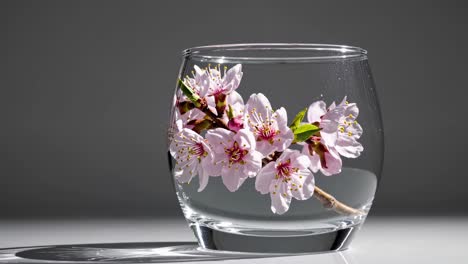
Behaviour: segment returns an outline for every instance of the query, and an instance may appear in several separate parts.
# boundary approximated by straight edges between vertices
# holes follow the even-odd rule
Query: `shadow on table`
[[[151,243],[123,243],[68,245],[44,246],[24,248],[16,248],[0,249],[0,263],[77,263],[93,263],[97,262],[118,263],[158,263],[179,262],[202,261],[214,261],[234,259],[247,259],[298,256],[297,254],[270,254],[220,251],[200,249],[197,243],[189,242],[153,242]],[[333,253],[331,254],[316,254],[313,256],[326,256],[326,263],[337,264],[350,264],[342,253]]]

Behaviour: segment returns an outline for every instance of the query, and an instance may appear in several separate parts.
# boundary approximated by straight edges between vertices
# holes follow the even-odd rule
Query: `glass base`
[[[246,252],[265,253],[314,253],[330,251],[339,251],[347,249],[354,235],[359,229],[361,225],[358,225],[325,233],[300,235],[275,235],[275,231],[265,236],[241,234],[242,233],[228,233],[195,223],[191,223],[190,226],[198,240],[199,244],[202,248],[216,250]]]

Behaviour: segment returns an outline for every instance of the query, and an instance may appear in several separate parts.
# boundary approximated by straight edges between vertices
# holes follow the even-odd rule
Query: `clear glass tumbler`
[[[383,159],[383,131],[378,101],[366,51],[361,48],[337,45],[305,44],[236,44],[198,47],[185,50],[173,101],[168,140],[169,161],[177,195],[185,217],[203,248],[235,251],[292,253],[340,250],[347,248],[354,234],[364,222],[373,201],[380,176]]]

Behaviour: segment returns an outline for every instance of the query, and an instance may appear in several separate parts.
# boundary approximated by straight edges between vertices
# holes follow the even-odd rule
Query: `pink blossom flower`
[[[198,191],[202,191],[206,186],[210,176],[213,172],[214,167],[213,162],[213,153],[211,148],[203,137],[190,129],[184,128],[179,132],[175,134],[169,148],[171,154],[176,161],[174,171],[174,175],[180,183],[190,183],[190,182],[194,176],[198,175],[200,185]]]
[[[201,96],[206,98],[209,105],[213,105],[211,102],[213,102],[218,116],[220,117],[224,114],[226,107],[226,97],[234,92],[238,87],[242,78],[242,64],[238,64],[228,70],[227,66],[224,66],[224,74],[221,74],[221,66],[219,65],[213,68],[210,67],[206,68],[206,73],[209,77],[210,82],[208,86],[202,88],[205,89],[201,91]]]
[[[324,175],[328,176],[339,173],[341,172],[342,162],[341,158],[334,147],[337,139],[339,121],[343,115],[344,108],[340,107],[334,107],[327,109],[326,107],[326,103],[322,101],[318,101],[313,103],[309,106],[307,114],[308,122],[319,126],[321,129],[319,136],[313,136],[308,140],[306,145],[304,145],[302,153],[310,157],[310,169],[315,173],[320,170]]]
[[[221,175],[223,182],[229,191],[233,192],[237,190],[248,177],[255,177],[262,166],[262,155],[256,149],[255,139],[252,133],[245,129],[240,129],[237,133],[221,128],[216,128],[207,132],[206,137],[209,143],[213,147],[214,155],[214,163],[217,169],[216,173],[214,174]]]
[[[242,64],[238,64],[227,70],[227,66],[224,66],[224,74],[221,74],[221,70],[220,65],[213,68],[209,67],[204,70],[207,75],[209,80],[209,85],[203,86],[203,89],[201,91],[201,96],[216,96],[222,94],[226,95],[232,92],[237,89],[241,81],[243,75],[242,68]]]
[[[333,102],[327,110],[325,102],[321,101],[316,102],[310,105],[307,114],[308,122],[318,125],[321,129],[320,133],[311,137],[307,142],[303,149],[303,153],[309,156],[311,160],[311,170],[316,173],[319,169],[326,176],[336,174],[341,172],[342,162],[340,155],[350,158],[357,158],[363,150],[362,145],[357,140],[362,134],[362,128],[355,119],[360,111],[355,103],[351,104],[347,102],[345,97],[341,103],[337,106]]]
[[[192,76],[191,78],[188,74],[183,80],[184,84],[188,87],[192,89],[194,93],[204,98],[206,91],[210,85],[210,77],[206,70],[201,68],[196,65],[194,65],[194,70],[191,71]],[[180,98],[185,100],[186,101],[189,99],[181,92],[179,92],[180,94]]]
[[[290,145],[294,138],[293,134],[287,123],[287,115],[286,111],[283,107],[273,112],[270,102],[262,93],[257,94],[252,94],[249,99],[246,105],[245,114],[246,123],[249,128],[255,135],[257,143],[257,150],[263,154],[264,157],[276,151],[283,151]]]
[[[188,75],[185,77],[183,81],[185,85],[193,90],[193,92],[201,97],[215,96],[221,94],[228,95],[235,91],[238,87],[241,81],[243,74],[241,64],[237,64],[227,71],[227,66],[224,66],[224,74],[221,74],[220,64],[219,66],[213,68],[209,67],[203,69],[196,65],[194,65],[194,70],[191,71],[192,77]],[[180,91],[180,98],[187,100],[187,99]],[[240,97],[238,93],[235,97]]]
[[[209,109],[217,115],[219,111],[224,112],[226,102],[232,104],[240,102],[243,104],[242,97],[235,90],[239,85],[243,74],[242,72],[242,64],[238,64],[227,71],[227,67],[224,68],[224,76],[221,75],[220,66],[214,68],[208,67],[203,69],[195,65],[191,77],[187,75],[183,81],[186,86],[192,89],[194,93],[206,100]],[[189,121],[202,118],[206,115],[197,109],[192,109],[186,112],[180,113],[180,117],[185,119],[183,123],[185,124]],[[189,99],[179,90],[178,102],[189,101]],[[220,117],[225,113],[219,113]]]
[[[276,161],[268,163],[257,175],[255,184],[256,190],[263,194],[270,193],[271,203],[271,209],[273,213],[282,214],[288,211],[291,201],[293,197],[298,200],[305,200],[312,197],[314,190],[314,177],[312,173],[308,168],[310,165],[310,160],[306,155],[302,155],[299,151],[295,150],[286,149]]]

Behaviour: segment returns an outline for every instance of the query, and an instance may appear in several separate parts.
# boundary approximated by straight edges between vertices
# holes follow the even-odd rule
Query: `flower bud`
[[[242,118],[242,116],[237,116],[239,117],[235,117],[229,120],[228,124],[228,128],[231,130],[236,132],[243,128],[244,126]]]

